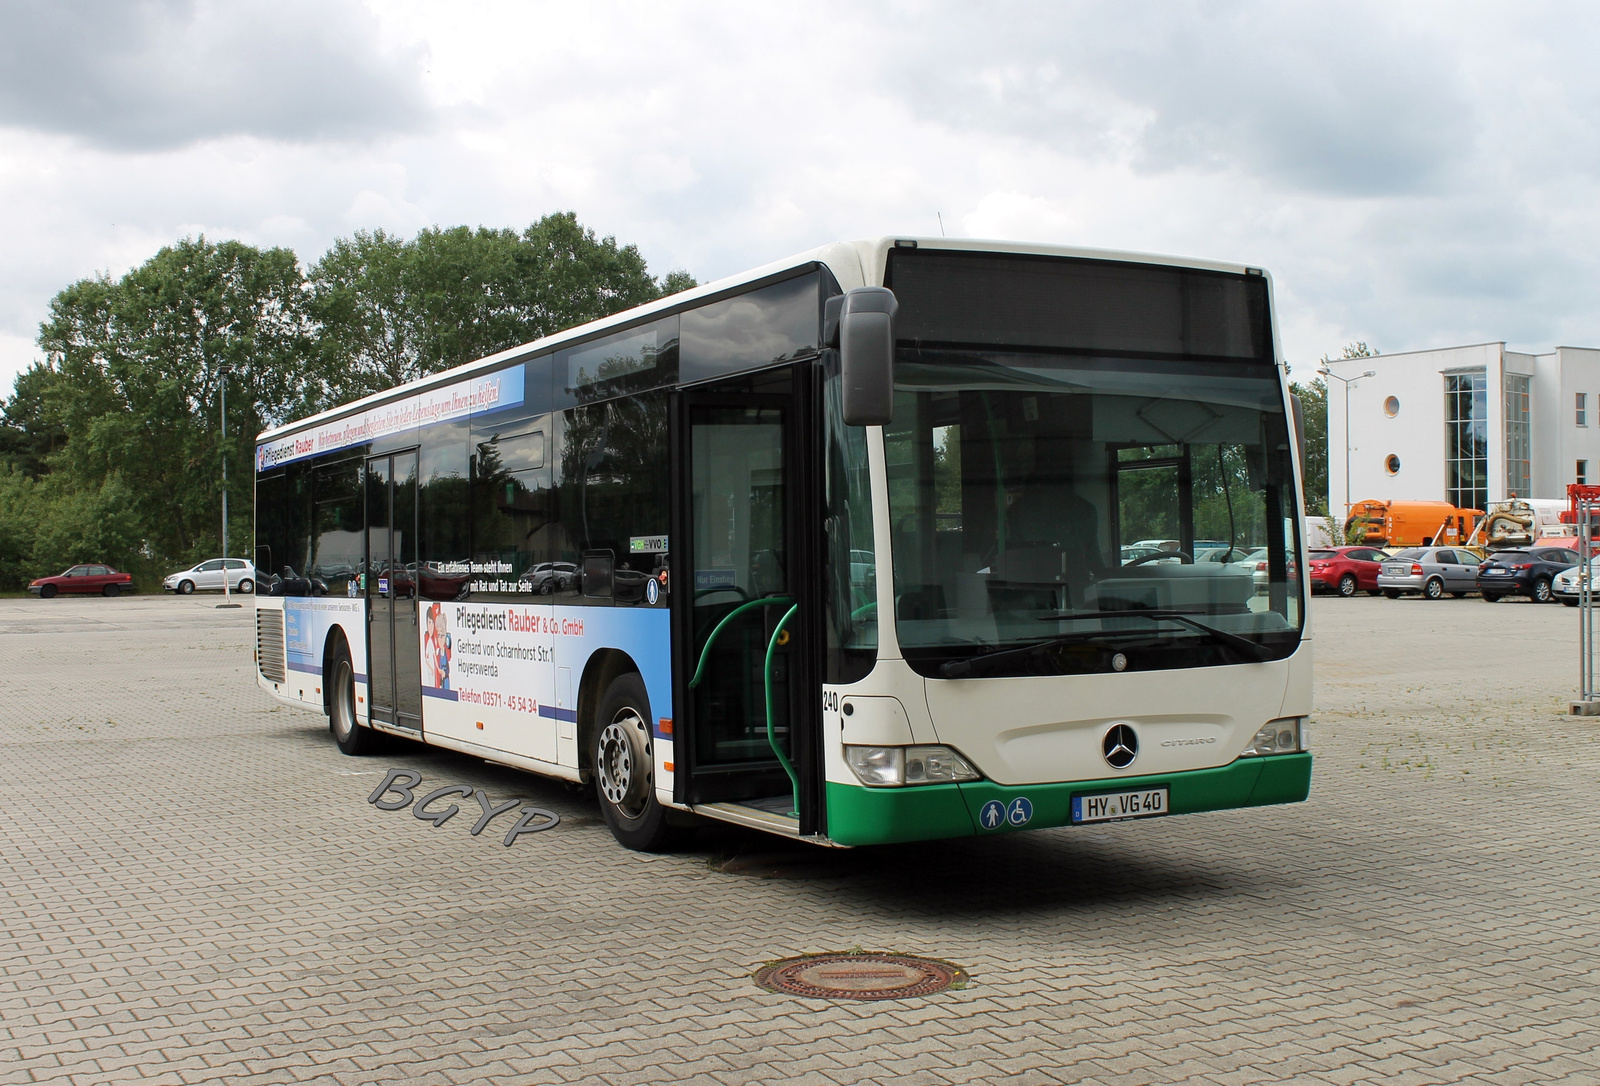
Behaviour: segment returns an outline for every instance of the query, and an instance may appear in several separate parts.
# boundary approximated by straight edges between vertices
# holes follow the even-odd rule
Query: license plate
[[[1381,568],[1383,573],[1390,576],[1403,574],[1405,571],[1404,567],[1398,566],[1386,566]]]
[[[1168,813],[1168,788],[1160,788],[1088,795],[1073,795],[1071,802],[1071,822],[1076,823],[1104,822],[1164,815]]]
[[[1508,571],[1501,569],[1491,569],[1483,572],[1485,576],[1502,576],[1507,575]]]

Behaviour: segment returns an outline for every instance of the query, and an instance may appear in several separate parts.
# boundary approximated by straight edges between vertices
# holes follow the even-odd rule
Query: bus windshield
[[[1116,357],[1002,349],[901,347],[897,356],[895,421],[885,429],[897,635],[906,660],[925,676],[1048,674],[1176,668],[1280,658],[1295,650],[1300,627],[1290,440],[1277,368],[1257,362]]]

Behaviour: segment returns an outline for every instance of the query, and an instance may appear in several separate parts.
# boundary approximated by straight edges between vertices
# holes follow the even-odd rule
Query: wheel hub
[[[643,720],[632,710],[624,710],[604,728],[599,739],[597,771],[600,791],[610,803],[631,817],[642,812],[651,774],[648,759],[648,750]]]

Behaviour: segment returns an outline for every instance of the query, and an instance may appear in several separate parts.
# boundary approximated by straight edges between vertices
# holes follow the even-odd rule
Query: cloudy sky
[[[1286,352],[1301,376],[1324,353],[1361,338],[1385,352],[1502,339],[1521,349],[1600,344],[1600,67],[1600,7],[1589,4],[1191,2],[538,3],[317,0],[0,0],[0,391],[39,354],[34,341],[51,295],[72,281],[104,271],[119,275],[185,234],[292,247],[309,263],[336,237],[374,227],[407,234],[427,225],[524,226],[549,211],[572,209],[588,227],[638,245],[656,273],[685,268],[704,282],[828,240],[900,233],[949,234],[1036,240],[1237,260],[1273,270]]]

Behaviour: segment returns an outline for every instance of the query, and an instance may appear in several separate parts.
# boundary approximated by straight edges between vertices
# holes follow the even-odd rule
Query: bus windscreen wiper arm
[[[1181,611],[1146,609],[1132,609],[1116,611],[1075,611],[1046,616],[1050,620],[1069,618],[1114,618],[1137,617],[1155,621],[1169,620],[1178,622],[1207,635],[1219,643],[1242,653],[1254,661],[1263,661],[1269,658],[1268,650],[1263,646],[1242,636],[1210,626]],[[941,676],[948,678],[968,677],[975,673],[974,665],[980,662],[990,662],[1037,653],[1056,645],[1102,636],[1109,631],[1099,630],[1066,634],[1024,646],[985,653],[967,659],[947,661],[940,668]]]
[[[1184,612],[1171,610],[1139,610],[1108,612],[1119,617],[1127,615],[1176,621],[1208,635],[1220,643],[1238,650],[1256,661],[1263,661],[1269,658],[1268,650],[1260,644],[1242,636],[1216,628],[1201,622]]]

